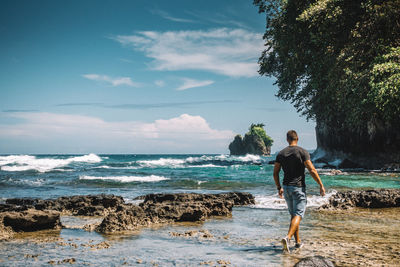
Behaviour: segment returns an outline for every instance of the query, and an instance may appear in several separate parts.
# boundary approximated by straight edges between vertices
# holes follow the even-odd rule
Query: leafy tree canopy
[[[267,135],[265,129],[264,131],[264,127],[265,125],[261,123],[257,124],[251,124],[251,125],[247,134],[253,135],[257,135],[258,136],[263,140],[266,147],[271,147],[273,143],[273,139],[269,136]]]
[[[332,127],[360,127],[367,122],[380,121],[387,125],[400,124],[400,0],[254,0],[254,4],[259,7],[259,11],[266,14],[265,48],[259,60],[261,75],[274,76],[279,89],[277,95],[280,99],[291,101],[298,110],[309,119],[315,119]]]

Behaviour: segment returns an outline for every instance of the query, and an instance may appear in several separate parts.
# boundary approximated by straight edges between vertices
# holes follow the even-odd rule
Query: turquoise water
[[[41,242],[42,236],[28,234],[13,240],[0,243],[0,265],[8,266],[45,265],[52,260],[59,261],[70,258],[75,258],[78,265],[112,266],[137,265],[139,261],[146,266],[196,266],[205,262],[212,262],[215,266],[219,260],[229,261],[233,266],[283,266],[292,264],[295,258],[288,258],[282,255],[279,240],[287,231],[288,223],[288,215],[284,201],[278,198],[272,176],[273,166],[267,163],[275,157],[263,157],[250,155],[239,157],[225,155],[88,155],[10,155],[0,156],[0,198],[25,197],[53,198],[66,195],[91,194],[103,193],[121,195],[128,202],[140,195],[163,192],[189,192],[212,193],[228,191],[245,191],[256,195],[256,206],[234,208],[232,218],[214,218],[198,224],[174,224],[155,229],[151,228],[122,235],[105,236],[94,232],[88,232],[70,225],[82,225],[87,222],[85,218],[63,218],[63,222],[68,228],[55,233],[45,233],[46,238],[55,238],[47,242]],[[306,179],[308,199],[308,208],[302,228],[312,234],[313,229],[325,229],[319,225],[320,216],[313,210],[327,201],[327,197],[337,190],[344,190],[378,188],[400,188],[400,174],[384,173],[343,173],[339,175],[332,175],[330,170],[318,170],[328,192],[326,197],[318,197],[318,187],[308,174]],[[170,232],[182,233],[189,230],[207,230],[214,236],[210,239],[175,237]],[[105,241],[111,245],[106,249],[90,249],[87,244],[96,244]],[[39,255],[32,258],[26,255]]]
[[[185,191],[196,192],[230,191],[235,190],[246,191],[259,195],[271,195],[275,193],[275,188],[272,176],[273,166],[267,163],[275,157],[263,157],[250,155],[239,157],[233,157],[226,155],[90,155],[20,155],[0,156],[0,196],[4,198],[15,197],[31,197],[52,198],[65,195],[84,194],[111,193],[130,198],[149,193]],[[393,188],[400,188],[399,174],[355,173],[345,173],[341,175],[331,175],[329,170],[320,170],[320,174],[325,185],[330,189]],[[308,192],[313,193],[318,189],[311,178],[307,175]]]

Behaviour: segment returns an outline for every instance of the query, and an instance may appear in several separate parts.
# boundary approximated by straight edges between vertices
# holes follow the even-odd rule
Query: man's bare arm
[[[317,171],[311,161],[312,160],[308,160],[304,162],[304,164],[308,170],[310,174],[313,178],[319,185],[320,187],[320,195],[323,196],[325,195],[325,189]]]
[[[281,164],[277,162],[275,162],[273,173],[274,180],[278,191],[279,196],[282,198],[283,196],[283,190],[280,184],[279,177],[279,173],[281,168]]]

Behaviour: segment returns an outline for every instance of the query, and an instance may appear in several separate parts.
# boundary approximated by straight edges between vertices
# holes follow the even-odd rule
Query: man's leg
[[[295,235],[295,240],[297,244],[300,244],[301,242],[299,234],[299,225],[297,229],[295,232],[294,237]]]
[[[292,216],[289,230],[287,236],[289,241],[294,234],[295,236],[296,243],[300,243],[299,232],[299,225],[301,221],[301,216],[295,215],[296,216]]]
[[[292,236],[295,235],[296,243],[300,243],[299,232],[299,225],[301,220],[301,216],[295,215],[291,217],[291,221],[289,230],[287,236],[284,238],[283,238],[281,242],[282,242],[283,250],[288,252],[289,253],[290,253],[289,244],[289,242]]]

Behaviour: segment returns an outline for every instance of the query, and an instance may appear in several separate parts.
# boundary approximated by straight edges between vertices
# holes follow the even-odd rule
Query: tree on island
[[[313,0],[254,0],[254,4],[259,7],[259,12],[266,14],[265,48],[259,60],[261,75],[274,76],[279,89],[277,97],[291,102],[302,115],[317,122],[316,130],[318,147],[333,155],[345,155],[350,158],[363,161],[368,165],[400,162],[400,4],[399,0]]]
[[[231,155],[244,155],[248,154],[263,155],[270,155],[271,151],[271,147],[273,143],[273,139],[266,134],[264,127],[265,125],[261,123],[257,124],[253,124],[249,127],[249,131],[245,135],[243,139],[239,134],[235,136],[234,140],[230,143],[229,148]]]

